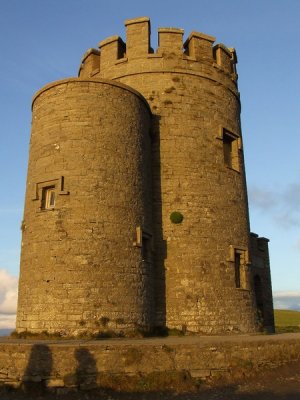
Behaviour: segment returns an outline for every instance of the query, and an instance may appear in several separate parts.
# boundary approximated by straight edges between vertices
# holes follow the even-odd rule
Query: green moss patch
[[[184,219],[183,214],[177,211],[175,211],[170,214],[170,219],[172,223],[177,224],[181,223],[183,220]]]

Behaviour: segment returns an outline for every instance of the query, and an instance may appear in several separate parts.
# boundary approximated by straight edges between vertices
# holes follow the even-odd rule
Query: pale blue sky
[[[217,41],[236,48],[238,57],[239,86],[242,103],[242,123],[250,204],[251,230],[271,239],[270,247],[273,287],[275,291],[300,291],[299,261],[300,257],[300,165],[299,158],[300,136],[300,113],[299,100],[300,78],[299,70],[300,60],[300,0],[191,0],[187,2],[172,0],[137,1],[67,0],[0,0],[0,40],[1,58],[0,69],[1,83],[0,98],[1,128],[0,165],[1,175],[0,198],[0,269],[5,269],[11,274],[17,276],[19,271],[20,227],[22,218],[31,117],[31,99],[35,91],[51,81],[77,75],[81,57],[89,47],[97,47],[98,42],[109,36],[118,34],[125,40],[124,20],[140,16],[150,16],[152,25],[152,47],[157,48],[157,27],[171,26],[185,29],[185,38],[193,30],[216,36]]]

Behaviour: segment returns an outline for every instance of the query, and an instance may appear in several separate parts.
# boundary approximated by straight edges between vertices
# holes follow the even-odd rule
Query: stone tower
[[[146,17],[126,21],[126,45],[119,36],[113,36],[99,43],[100,50],[90,49],[83,58],[78,77],[56,82],[47,86],[37,93],[33,101],[33,119],[24,220],[17,326],[18,331],[62,331],[69,334],[107,329],[124,332],[140,328],[148,330],[158,326],[203,333],[254,332],[263,324],[271,330],[274,325],[269,262],[261,262],[257,268],[252,267],[250,250],[260,238],[250,235],[240,118],[240,101],[237,83],[235,51],[220,44],[213,46],[215,38],[193,31],[183,45],[183,29],[159,28],[158,49],[154,52],[150,44],[150,21]],[[257,293],[253,271],[263,267],[259,289],[264,295]],[[268,260],[268,248],[266,244],[263,254],[256,251],[256,259]]]

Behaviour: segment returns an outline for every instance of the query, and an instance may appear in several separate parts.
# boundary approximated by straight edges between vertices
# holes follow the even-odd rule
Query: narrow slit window
[[[223,144],[224,158],[224,162],[228,167],[232,168],[232,145],[233,139],[229,136],[225,134],[224,133],[223,140]]]
[[[47,187],[43,188],[42,199],[42,209],[53,209],[55,206],[56,199],[55,186],[50,186],[52,187]]]
[[[249,259],[248,249],[244,247],[236,247],[230,244],[229,258],[226,260],[231,263],[232,267],[231,273],[232,279],[232,284],[234,284],[235,288],[249,290],[250,286],[249,285],[249,272],[248,265],[250,264]]]
[[[236,288],[240,288],[241,286],[241,255],[239,252],[235,252],[234,264],[235,268],[235,282]]]

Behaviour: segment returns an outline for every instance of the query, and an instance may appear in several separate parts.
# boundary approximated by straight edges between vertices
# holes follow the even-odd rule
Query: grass
[[[89,340],[105,339],[112,338],[121,338],[126,336],[121,333],[116,333],[112,331],[100,331],[96,333],[91,333],[87,331],[84,331],[75,336],[62,334],[59,332],[49,333],[46,331],[38,332],[36,333],[28,331],[20,332],[13,331],[10,335],[11,338],[16,339],[22,339],[45,340],[72,340],[76,339]]]
[[[37,332],[24,331],[19,333],[15,331],[11,332],[9,336],[14,339],[22,339],[45,340],[72,340],[76,339],[87,340],[97,340],[113,338],[137,338],[156,337],[179,336],[183,336],[186,332],[181,330],[164,328],[165,327],[157,327],[151,330],[145,330],[141,328],[137,328],[131,331],[122,332],[124,331],[116,332],[108,329],[92,333],[88,331],[82,331],[77,336],[69,335],[58,332],[48,333],[47,331]],[[79,322],[80,326],[86,325]],[[102,324],[108,322],[106,321],[102,322]]]
[[[97,333],[91,333],[87,331],[83,331],[77,337],[73,336],[63,335],[59,332],[53,333],[49,333],[45,331],[40,333],[24,332],[18,333],[15,331],[10,334],[10,337],[22,339],[40,339],[53,340],[84,339],[82,340],[117,338],[127,337],[132,338],[155,337],[182,336],[189,333],[184,329],[180,330],[167,328],[158,327],[150,331],[146,331],[142,329],[135,329],[129,332],[121,332],[117,333],[109,330],[98,331]],[[284,310],[274,310],[276,333],[300,332],[300,311]],[[107,324],[108,318],[103,317],[102,323],[103,325]]]
[[[286,310],[274,310],[275,321],[276,333],[295,332],[300,332],[300,312],[298,311]]]

